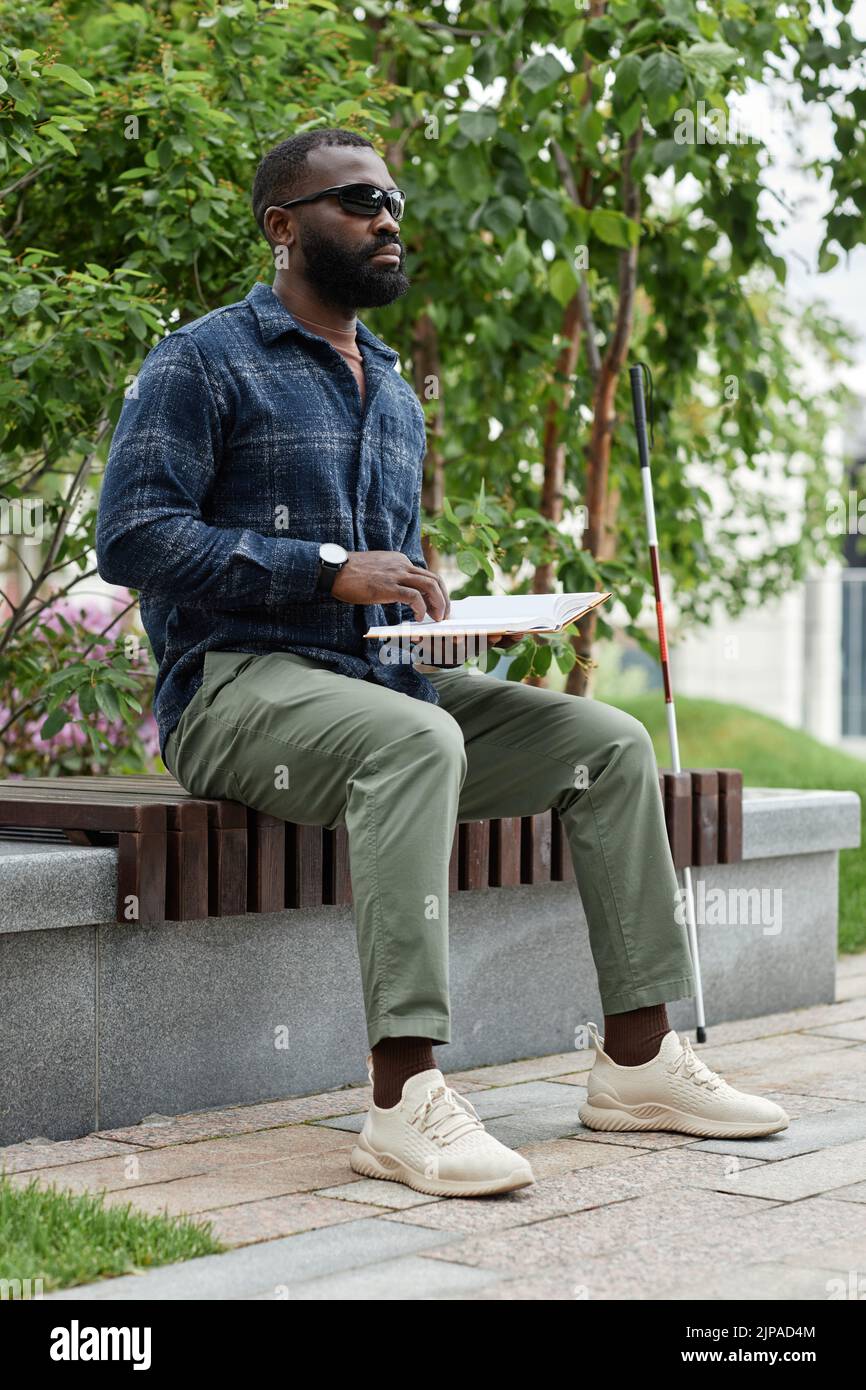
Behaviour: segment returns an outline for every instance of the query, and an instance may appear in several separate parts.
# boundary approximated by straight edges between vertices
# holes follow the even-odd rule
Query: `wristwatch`
[[[330,593],[332,589],[336,576],[349,558],[348,552],[341,546],[333,543],[323,543],[319,548],[319,571],[317,583],[317,591],[323,593]]]

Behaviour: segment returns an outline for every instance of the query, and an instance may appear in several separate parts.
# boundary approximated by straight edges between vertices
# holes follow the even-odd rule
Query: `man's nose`
[[[385,205],[379,211],[371,220],[371,230],[377,234],[383,231],[390,232],[392,235],[399,234],[399,224],[390,213]]]

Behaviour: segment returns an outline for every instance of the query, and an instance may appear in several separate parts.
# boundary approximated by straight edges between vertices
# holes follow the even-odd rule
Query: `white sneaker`
[[[403,1087],[401,1101],[389,1109],[371,1104],[358,1140],[350,1155],[350,1168],[364,1176],[402,1182],[417,1191],[436,1196],[478,1196],[514,1190],[536,1181],[528,1160],[487,1133],[476,1110],[467,1099],[448,1086],[440,1069],[432,1068],[409,1077]],[[372,1055],[367,1056],[368,1076],[373,1084]]]
[[[785,1129],[790,1122],[787,1113],[773,1101],[735,1089],[694,1054],[689,1039],[671,1030],[664,1036],[657,1056],[640,1066],[617,1065],[603,1050],[603,1040],[593,1022],[588,1024],[596,1054],[588,1079],[587,1098],[578,1111],[581,1122],[591,1130],[616,1131],[674,1131],[702,1137],[760,1137]]]

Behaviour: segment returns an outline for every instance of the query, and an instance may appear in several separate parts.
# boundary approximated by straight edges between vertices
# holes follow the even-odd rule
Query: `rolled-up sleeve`
[[[95,544],[98,573],[106,582],[148,593],[186,607],[237,609],[277,607],[290,602],[315,598],[319,566],[318,543],[285,537],[267,537],[244,527],[224,528],[207,524],[202,512],[221,461],[226,410],[192,335],[178,332],[165,338],[151,350],[141,368],[134,393],[125,400],[110,449],[98,507]]]

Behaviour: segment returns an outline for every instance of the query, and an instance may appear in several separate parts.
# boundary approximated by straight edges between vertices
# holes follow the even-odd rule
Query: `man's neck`
[[[277,270],[272,287],[274,292],[283,305],[294,315],[330,330],[343,333],[354,333],[357,321],[354,313],[336,308],[323,302],[317,295],[295,278],[288,276],[283,270]]]

